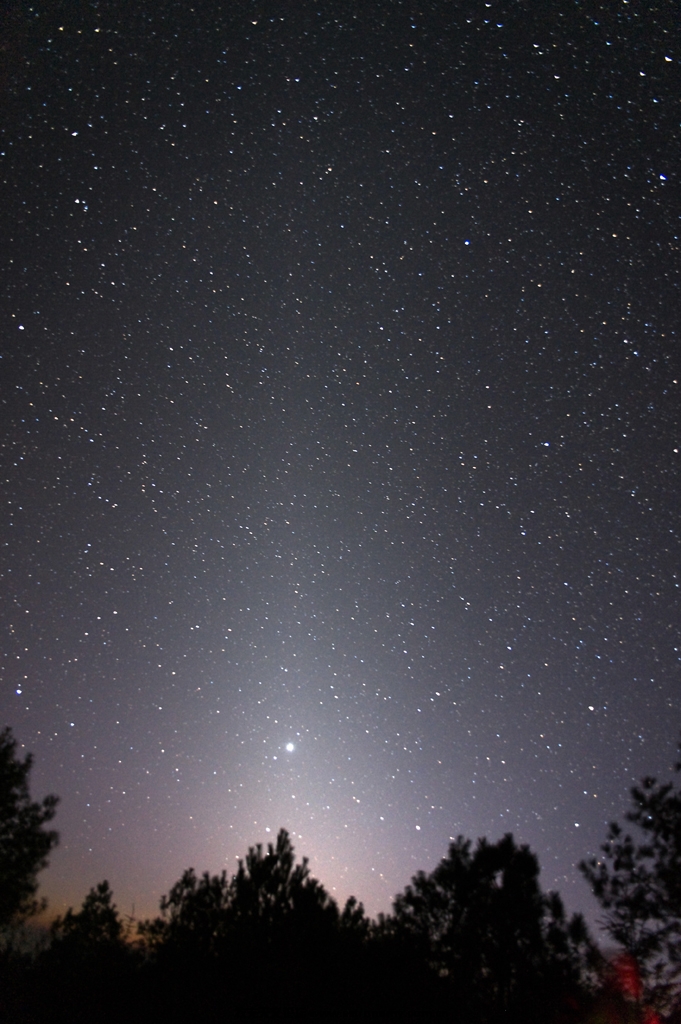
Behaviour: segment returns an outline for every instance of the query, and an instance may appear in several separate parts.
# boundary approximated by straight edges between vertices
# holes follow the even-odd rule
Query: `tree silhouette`
[[[261,844],[250,848],[231,879],[225,872],[212,876],[206,872],[200,877],[190,868],[161,900],[161,916],[140,925],[139,934],[158,978],[158,991],[171,994],[172,1012],[181,1015],[187,1006],[211,1019],[226,999],[243,1014],[275,1012],[285,1006],[301,1009],[320,999],[330,978],[366,940],[369,926],[360,903],[349,899],[342,914],[322,885],[311,876],[307,858],[298,864],[288,831],[282,829],[265,853]]]
[[[228,879],[226,872],[211,877],[207,871],[198,879],[193,869],[188,869],[161,902],[162,917],[140,925],[140,933],[152,949],[164,946],[190,946],[204,954],[217,954],[236,937],[241,948],[250,941],[266,947],[294,930],[307,933],[339,926],[340,918],[337,905],[317,880],[311,877],[307,858],[296,865],[294,849],[287,830],[281,829],[274,845],[270,843],[265,854],[261,844],[251,847],[232,878]],[[353,901],[346,910],[344,920],[348,928],[364,911]]]
[[[300,864],[295,864],[294,850],[288,832],[282,828],[277,836],[276,845],[268,844],[267,854],[263,854],[261,844],[250,848],[245,859],[241,861],[231,886],[232,910],[235,924],[243,934],[250,933],[260,941],[271,943],[283,937],[289,938],[294,930],[299,938],[335,929],[339,922],[338,906],[318,881],[310,875],[307,857]]]
[[[207,871],[199,880],[191,867],[186,870],[167,895],[161,898],[161,916],[151,921],[141,922],[138,928],[139,934],[151,953],[186,947],[202,955],[218,953],[220,942],[226,932],[229,903],[229,885],[225,871],[219,876],[211,877]]]
[[[118,947],[123,940],[124,927],[118,915],[109,882],[105,880],[91,889],[85,898],[80,911],[76,913],[70,908],[64,916],[56,919],[51,928],[52,941],[64,946],[77,947],[89,951],[106,947]]]
[[[475,846],[461,837],[451,844],[447,855],[431,873],[419,872],[394,903],[394,914],[375,923],[366,918],[362,905],[350,897],[343,910],[311,874],[306,857],[297,864],[290,835],[282,828],[273,844],[251,846],[233,876],[186,871],[161,901],[161,915],[140,925],[136,944],[122,924],[106,880],[90,890],[78,912],[70,909],[52,925],[50,944],[14,984],[8,1019],[55,1024],[118,1021],[124,1014],[132,1023],[160,1019],[166,1024],[194,1019],[210,1024],[225,1020],[263,1020],[275,1016],[306,1021],[348,1021],[454,1019],[464,1024],[525,1024],[526,1020],[569,1021],[590,1003],[588,982],[595,951],[580,915],[567,919],[559,896],[540,890],[538,858],[525,846],[518,846],[510,834],[494,844],[480,838]],[[592,1012],[632,1011],[631,1021],[644,1019],[623,990],[605,984]],[[668,789],[658,787],[663,801],[669,798]]]
[[[52,795],[45,797],[42,802],[30,801],[28,779],[32,765],[32,757],[29,753],[22,762],[16,755],[16,742],[9,727],[0,732],[0,928],[36,913],[46,905],[36,899],[38,873],[47,865],[48,854],[58,842],[58,833],[43,828],[54,816],[58,798]]]
[[[55,1024],[97,1021],[103,1023],[120,1019],[135,987],[140,957],[128,941],[126,930],[118,914],[109,885],[106,880],[89,890],[78,912],[71,909],[55,920],[50,930],[50,945],[39,957],[36,964],[33,998],[36,1018],[44,1024]]]
[[[681,994],[681,790],[672,783],[660,784],[653,778],[647,777],[631,791],[633,807],[626,814],[626,819],[640,830],[638,840],[624,831],[618,823],[611,824],[600,855],[581,862],[580,868],[605,912],[603,923],[610,936],[636,960],[640,968],[648,1001],[665,1011]],[[681,762],[674,767],[681,772]]]
[[[473,851],[469,840],[460,837],[450,845],[449,853],[430,875],[420,871],[394,903],[394,918],[387,923],[397,937],[410,943],[436,974],[447,981],[463,1014],[479,1019],[536,1019],[543,1007],[555,1002],[559,994],[580,987],[592,948],[584,923],[578,914],[567,922],[561,900],[556,894],[543,894],[538,884],[539,864],[527,846],[518,847],[510,834],[494,845],[481,838]]]

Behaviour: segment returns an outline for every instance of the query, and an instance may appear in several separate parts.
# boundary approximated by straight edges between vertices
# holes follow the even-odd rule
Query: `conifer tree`
[[[631,790],[632,807],[626,814],[626,820],[635,826],[637,834],[632,835],[615,822],[611,824],[600,855],[581,862],[580,867],[605,913],[603,923],[611,938],[636,960],[641,970],[648,1000],[663,1011],[681,996],[681,789],[672,782],[661,784],[649,776]],[[680,761],[674,768],[681,772]]]
[[[22,761],[16,754],[16,741],[8,727],[0,733],[0,929],[39,911],[46,904],[36,899],[38,873],[46,866],[49,853],[58,842],[58,833],[43,827],[54,817],[58,798],[52,795],[45,797],[42,802],[31,801],[28,780],[32,764],[32,757],[29,753]]]

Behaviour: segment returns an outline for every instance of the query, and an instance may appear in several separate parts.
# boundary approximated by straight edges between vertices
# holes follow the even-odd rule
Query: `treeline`
[[[43,1021],[176,1020],[233,1021],[276,1019],[285,1014],[304,1020],[457,1019],[464,1021],[548,1020],[559,1010],[580,1007],[588,989],[594,951],[581,918],[566,919],[559,897],[540,892],[536,856],[507,836],[496,844],[458,840],[432,875],[420,874],[396,901],[393,914],[372,923],[352,898],[342,910],[310,873],[306,860],[296,863],[289,835],[283,829],[265,853],[260,846],[250,849],[233,877],[186,872],[162,901],[158,918],[124,928],[106,881],[91,891],[78,912],[70,911],[53,924],[48,947],[24,967],[14,1008],[16,1019]]]
[[[604,909],[607,927],[622,953],[606,962],[579,915],[567,916],[558,895],[541,891],[537,856],[508,835],[496,843],[458,838],[432,873],[420,872],[394,901],[392,913],[372,921],[353,897],[341,909],[309,871],[307,860],[297,862],[288,832],[281,830],[274,844],[250,848],[233,876],[185,873],[161,901],[159,916],[152,920],[123,923],[107,881],[90,890],[81,907],[56,920],[44,942],[30,952],[11,939],[10,927],[0,957],[0,1015],[11,1024],[73,1024],[101,1022],[252,1022],[273,1019],[305,1021],[446,1021],[476,1024],[512,1022],[652,1024],[663,1019],[681,1023],[677,1002],[681,949],[681,794],[672,786],[648,780],[632,792],[634,807],[627,817],[643,831],[641,844],[614,825],[598,859],[581,865]],[[35,910],[35,877],[56,837],[43,828],[54,812],[54,803],[32,804],[25,784],[31,761],[17,762],[11,733],[0,735],[0,817],[3,812],[2,767],[12,766],[24,808],[33,808],[33,832],[51,836],[48,846],[35,845],[33,874],[25,872],[21,901]],[[0,885],[9,877],[2,863],[9,851],[0,822]],[[10,823],[16,832],[22,815],[16,812]],[[12,905],[7,883],[4,906]],[[20,857],[15,847],[14,878]]]

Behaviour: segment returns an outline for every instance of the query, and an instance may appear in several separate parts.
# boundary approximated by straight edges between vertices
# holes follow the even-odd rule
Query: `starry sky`
[[[625,813],[630,786],[644,774],[670,777],[681,721],[679,610],[679,51],[678,7],[669,0],[430,2],[139,0],[28,3],[10,0],[3,12],[1,180],[2,721],[34,755],[33,794],[58,793],[60,845],[42,879],[54,913],[80,902],[90,886],[107,877],[123,913],[150,914],[185,867],[232,871],[248,846],[287,827],[318,878],[340,900],[353,892],[374,915],[421,869],[431,870],[458,834],[495,840],[509,830],[539,855],[543,884],[594,918],[594,903],[574,865],[604,841],[607,822]]]

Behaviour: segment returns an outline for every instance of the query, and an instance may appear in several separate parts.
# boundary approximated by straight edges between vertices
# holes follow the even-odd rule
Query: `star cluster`
[[[512,833],[539,853],[545,887],[559,888],[571,909],[592,908],[574,864],[596,850],[638,776],[670,772],[679,726],[679,238],[678,19],[669,3],[425,3],[230,3],[161,3],[15,5],[5,14],[2,245],[3,718],[36,758],[33,790],[59,793],[61,842],[44,882],[54,910],[79,902],[89,886],[107,876],[121,908],[149,914],[185,866],[219,869],[284,826],[334,895],[356,894],[372,913],[383,910],[416,869],[431,869],[453,837]]]

